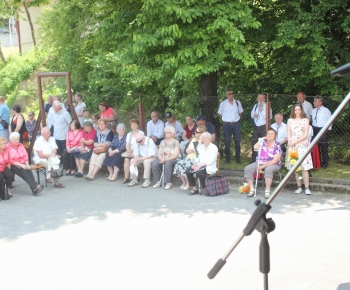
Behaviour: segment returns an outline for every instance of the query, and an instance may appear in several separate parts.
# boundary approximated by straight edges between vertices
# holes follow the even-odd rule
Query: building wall
[[[32,47],[34,46],[32,38],[30,26],[28,21],[27,20],[27,16],[25,12],[23,5],[21,8],[22,11],[19,18],[19,24],[20,30],[19,43],[21,44],[21,48],[23,53],[27,51]],[[38,27],[37,21],[41,14],[42,10],[50,6],[51,5],[43,5],[39,7],[31,7],[30,6],[29,11],[33,25],[34,25],[34,31],[36,31],[36,41],[39,42],[40,40],[37,35]],[[26,1],[29,2],[31,1]],[[52,0],[51,3],[53,2]]]

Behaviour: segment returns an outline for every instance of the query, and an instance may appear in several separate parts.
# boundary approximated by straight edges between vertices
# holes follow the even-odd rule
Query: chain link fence
[[[140,129],[145,130],[146,125],[150,118],[152,111],[159,111],[160,119],[166,122],[165,113],[169,111],[173,114],[178,121],[185,125],[185,116],[190,115],[194,118],[200,114],[204,114],[209,122],[213,123],[216,129],[220,149],[224,148],[222,125],[222,121],[218,113],[219,103],[226,100],[226,96],[211,96],[199,101],[198,98],[193,98],[193,102],[189,102],[187,98],[178,97],[169,101],[170,97],[165,96],[160,99],[164,101],[159,104],[159,96],[157,103],[152,96],[144,95],[132,95],[122,98],[129,98],[130,102],[124,107],[115,108],[118,114],[119,122],[124,122],[129,129],[129,122],[132,117],[140,120]],[[349,125],[350,117],[350,110],[348,105],[332,126],[332,130],[328,133],[329,155],[331,161],[339,164],[350,165],[350,129]],[[250,159],[252,154],[251,147],[251,140],[253,129],[253,120],[251,117],[251,112],[257,102],[257,93],[252,94],[235,94],[235,99],[240,101],[244,110],[240,120],[241,130],[241,157]],[[271,120],[271,124],[275,123],[274,119],[275,113],[281,113],[284,118],[284,123],[286,123],[291,113],[291,108],[297,101],[296,95],[270,94],[265,94],[267,103],[269,101],[272,111]],[[336,109],[342,100],[344,96],[323,96],[324,100],[324,106],[333,113]],[[305,99],[313,105],[314,97],[308,95]],[[233,143],[231,145],[231,156],[235,155]]]

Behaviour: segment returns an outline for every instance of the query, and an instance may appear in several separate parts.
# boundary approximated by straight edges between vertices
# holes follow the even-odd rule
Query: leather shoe
[[[65,188],[65,186],[63,184],[59,183],[58,184],[54,184],[54,187],[59,188]]]
[[[200,194],[199,193],[199,191],[197,190],[191,190],[189,194],[190,195]]]
[[[32,190],[33,195],[37,195],[39,193],[43,190],[43,186],[42,185],[38,185],[40,186],[38,187],[34,190]]]

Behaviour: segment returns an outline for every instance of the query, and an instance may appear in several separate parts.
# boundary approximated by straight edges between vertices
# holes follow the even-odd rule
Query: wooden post
[[[270,116],[271,103],[269,101],[269,94],[267,94],[266,101],[266,133],[271,124],[271,114]]]
[[[144,107],[141,99],[141,95],[139,93],[139,105],[138,107],[139,111],[140,127],[142,131],[146,133],[145,123],[144,116],[145,118]]]

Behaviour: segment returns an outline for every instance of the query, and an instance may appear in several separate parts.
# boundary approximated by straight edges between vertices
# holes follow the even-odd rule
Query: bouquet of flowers
[[[288,161],[293,167],[296,164],[299,158],[298,156],[298,152],[295,150],[291,150],[289,153],[288,157]],[[301,167],[299,167],[297,168],[295,173],[300,180],[303,178],[300,176],[299,175],[300,170],[301,172]]]
[[[250,191],[250,185],[249,187],[248,183],[244,182],[242,187],[241,185],[238,190],[240,193],[249,193]]]

